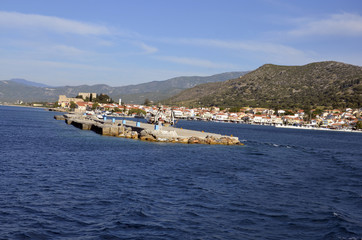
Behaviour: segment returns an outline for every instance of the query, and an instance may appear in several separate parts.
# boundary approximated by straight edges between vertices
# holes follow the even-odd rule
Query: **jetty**
[[[70,114],[58,115],[53,116],[57,120],[64,120],[67,124],[72,125],[83,130],[91,130],[99,134],[107,136],[121,137],[146,141],[157,142],[166,142],[190,144],[204,144],[237,145],[243,145],[237,137],[229,136],[218,134],[172,127],[173,126],[165,126],[139,122],[140,121],[122,120],[117,120],[114,118],[109,118],[99,119],[93,115]]]

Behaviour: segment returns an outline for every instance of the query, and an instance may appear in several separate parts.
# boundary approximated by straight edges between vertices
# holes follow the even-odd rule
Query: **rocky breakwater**
[[[92,130],[102,135],[120,137],[155,142],[169,142],[173,143],[196,144],[242,145],[237,137],[228,136],[217,134],[170,127],[166,127],[160,126],[155,129],[155,125],[127,120],[128,121],[116,120],[101,120],[93,116],[89,116],[76,114],[67,114],[63,115],[54,116],[54,119],[63,120],[67,123],[84,130]]]

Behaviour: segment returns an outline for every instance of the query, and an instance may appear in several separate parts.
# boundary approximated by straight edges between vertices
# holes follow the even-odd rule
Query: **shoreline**
[[[358,130],[340,129],[335,129],[316,127],[312,127],[296,126],[282,125],[262,124],[245,123],[228,121],[210,121],[212,122],[221,123],[242,124],[260,126],[268,126],[278,128],[296,129],[305,130],[327,131],[337,132],[358,133],[362,133],[362,130]],[[25,108],[26,107],[30,108],[43,109],[50,111],[60,112],[69,113],[68,111],[63,111],[59,109],[59,110],[54,108],[44,107],[29,106],[12,104],[0,104],[0,106],[19,107]],[[124,118],[133,118],[135,117],[128,116],[124,116]],[[193,121],[197,121],[199,120],[194,120],[184,119],[182,120]]]
[[[43,107],[45,106],[40,107],[32,106],[23,105],[9,104],[0,104],[0,106],[4,106],[17,107],[21,107],[25,108],[23,107],[36,108],[42,108],[47,109],[50,107]]]
[[[287,128],[292,129],[309,130],[323,131],[327,131],[344,132],[351,132],[362,133],[362,131],[356,130],[340,129],[320,128],[322,127],[306,127],[300,126],[302,127],[294,126],[275,126],[273,127],[280,128]]]
[[[302,127],[287,125],[282,125],[264,124],[246,123],[242,122],[224,121],[205,121],[207,122],[211,122],[227,124],[240,124],[258,126],[265,126],[279,128],[299,129],[304,130],[309,130],[328,131],[343,132],[362,133],[362,130],[358,130],[340,129],[335,129],[316,127],[310,127],[300,126]],[[201,121],[199,120],[193,120],[185,119],[183,120],[192,121]]]

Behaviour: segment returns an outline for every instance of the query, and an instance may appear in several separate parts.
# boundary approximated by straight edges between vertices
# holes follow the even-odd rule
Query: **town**
[[[279,127],[287,127],[329,130],[343,130],[347,131],[356,130],[361,131],[362,128],[361,109],[355,109],[349,108],[343,109],[324,109],[320,108],[312,109],[308,112],[301,110],[254,108],[250,107],[236,108],[204,107],[194,108],[181,107],[161,106],[166,115],[170,115],[172,111],[176,119],[224,122],[249,124],[268,125]],[[144,105],[122,103],[120,99],[118,103],[113,103],[107,95],[103,96],[103,102],[91,101],[102,96],[95,93],[79,93],[76,98],[69,98],[64,95],[60,95],[58,100],[55,104],[56,109],[64,111],[72,111],[87,114],[106,115],[118,117],[124,116],[139,117],[144,117],[148,114],[155,114],[160,108],[160,106],[152,105],[150,101],[146,100]]]

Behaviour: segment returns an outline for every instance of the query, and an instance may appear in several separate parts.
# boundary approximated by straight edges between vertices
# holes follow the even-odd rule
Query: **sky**
[[[362,66],[362,0],[252,0],[184,0],[180,1],[162,0],[0,0],[0,80],[20,78],[53,86],[106,84],[112,86],[122,86],[162,80],[180,76],[207,76],[225,72],[254,70],[266,63],[282,65],[302,65],[314,62],[331,60]]]

